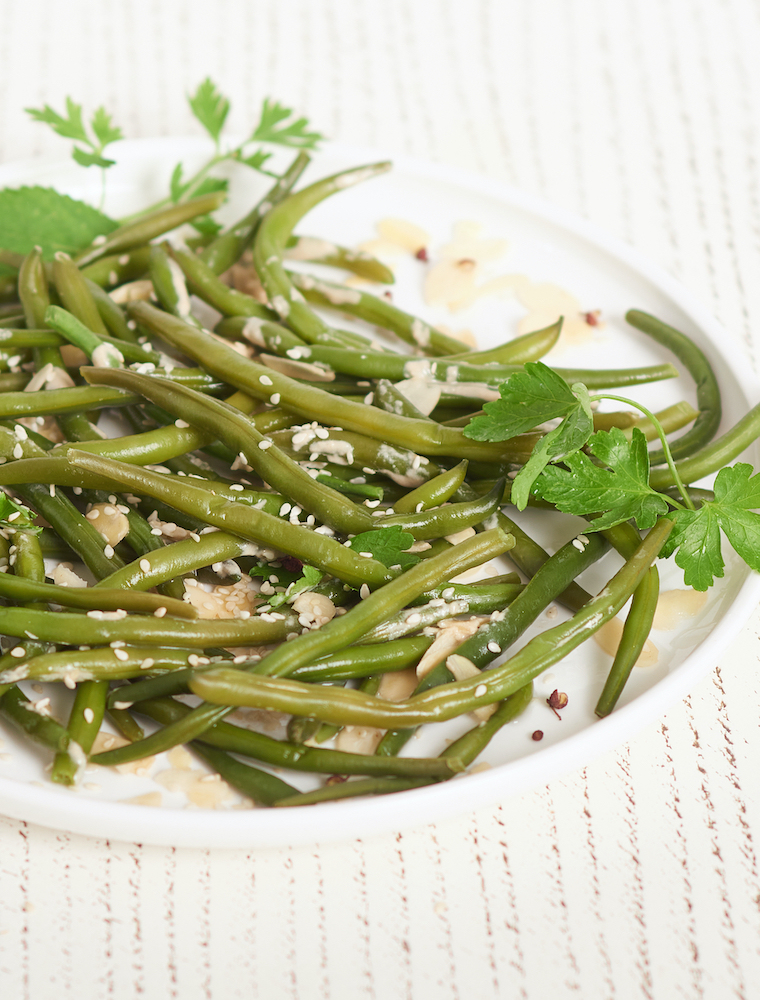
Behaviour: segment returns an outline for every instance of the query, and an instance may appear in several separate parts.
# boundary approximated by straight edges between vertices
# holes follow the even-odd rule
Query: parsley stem
[[[591,401],[607,399],[633,406],[641,411],[651,422],[656,429],[662,445],[664,456],[676,486],[687,508],[692,511],[696,509],[677,471],[665,433],[660,422],[654,414],[642,404],[628,398],[606,393],[592,396]]]

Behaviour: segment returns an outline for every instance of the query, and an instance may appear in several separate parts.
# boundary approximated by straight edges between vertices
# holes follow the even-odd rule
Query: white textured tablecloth
[[[634,740],[568,777],[480,812],[406,833],[336,846],[258,851],[176,850],[87,840],[0,817],[0,996],[5,1000],[132,1000],[136,998],[458,998],[747,998],[760,997],[760,877],[755,837],[760,834],[758,614],[709,678]],[[292,0],[100,0],[0,2],[0,162],[66,149],[61,140],[23,114],[24,106],[61,105],[67,93],[90,106],[104,102],[130,137],[193,133],[184,95],[208,73],[233,100],[230,126],[242,132],[266,93],[296,105],[328,136],[454,164],[508,181],[592,220],[653,258],[691,290],[756,357],[760,343],[760,196],[758,177],[760,7],[755,0]]]

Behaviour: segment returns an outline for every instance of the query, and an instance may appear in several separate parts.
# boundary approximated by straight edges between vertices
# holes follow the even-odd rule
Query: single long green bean
[[[224,202],[225,196],[223,192],[215,192],[144,215],[135,221],[121,226],[113,231],[104,239],[96,239],[91,246],[76,255],[75,261],[80,268],[84,268],[107,255],[124,253],[149,242],[153,239],[201,215],[214,211]]]
[[[637,310],[628,310],[625,318],[628,323],[670,350],[686,368],[695,380],[697,404],[699,413],[692,428],[680,438],[669,444],[672,457],[676,460],[686,458],[707,444],[714,436],[720,424],[722,408],[720,389],[714,372],[707,357],[693,341],[682,333],[647,313]],[[664,450],[660,449],[650,454],[650,464],[654,466],[665,462]]]
[[[198,613],[185,602],[138,591],[122,591],[115,588],[89,587],[64,587],[0,573],[0,596],[19,602],[40,601],[78,609],[99,609],[105,611],[114,611],[121,608],[127,611],[151,614],[160,607],[167,607],[167,612],[174,616],[196,618]]]
[[[595,708],[595,714],[601,718],[612,712],[649,636],[651,630],[660,590],[658,569],[653,565],[633,593],[632,603],[628,613],[615,657],[603,689]]]

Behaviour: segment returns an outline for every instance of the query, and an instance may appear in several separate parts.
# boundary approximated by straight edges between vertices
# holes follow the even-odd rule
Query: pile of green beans
[[[309,159],[303,152],[246,217],[191,253],[164,235],[220,205],[219,193],[139,216],[74,257],[0,252],[0,261],[18,272],[15,301],[10,291],[0,311],[0,345],[6,359],[0,381],[0,487],[18,504],[0,525],[0,718],[53,755],[52,780],[74,785],[87,763],[116,766],[184,745],[257,805],[294,806],[365,794],[384,794],[445,780],[470,767],[498,730],[530,705],[533,680],[633,600],[618,652],[596,708],[600,717],[612,711],[650,630],[659,587],[654,561],[672,525],[663,519],[643,539],[632,526],[570,538],[551,555],[508,515],[509,476],[528,460],[541,430],[501,442],[471,441],[461,430],[482,405],[475,396],[443,394],[436,410],[421,412],[395,383],[411,377],[494,390],[524,363],[543,357],[560,338],[562,322],[478,352],[379,296],[288,269],[286,250],[300,245],[292,229],[320,201],[390,169],[386,162],[346,171],[293,191]],[[684,403],[666,411],[667,432],[693,424],[672,449],[684,479],[706,476],[758,435],[757,411],[714,443],[721,411],[718,383],[703,353],[681,334],[648,315],[631,310],[628,322],[674,354],[696,382],[697,410]],[[470,714],[470,729],[434,758],[399,755],[417,727]],[[661,364],[636,370],[557,370],[568,380],[596,388],[634,385],[678,374],[666,357]],[[392,271],[368,255],[328,244],[312,261],[378,284],[393,282]],[[287,739],[274,739],[225,719],[239,705],[292,715]],[[595,598],[576,579],[612,546],[624,564]],[[74,693],[68,720],[52,718],[27,685],[61,684]],[[535,637],[516,654],[510,647],[555,600],[574,616]],[[267,302],[233,288],[228,268],[250,255]],[[337,734],[350,745],[350,726],[377,729],[376,752],[350,752],[326,745]],[[248,578],[255,597],[249,608],[226,604],[221,619],[212,596]],[[463,584],[457,577],[504,555],[519,572]],[[109,292],[145,277],[152,281],[152,301],[130,301]],[[222,314],[214,333],[207,330],[189,309],[191,293]],[[321,785],[304,792],[272,770],[321,774]],[[402,671],[411,694],[398,702],[384,696],[386,678]],[[94,753],[95,738],[108,721],[125,744]],[[453,623],[480,616],[453,647],[438,642]],[[350,314],[355,330],[334,328],[313,307]],[[641,420],[624,413],[599,415],[599,425],[628,427]],[[53,582],[45,580],[45,557],[73,564]],[[103,412],[120,421],[125,433],[106,437],[98,427]],[[668,468],[651,473],[657,488],[672,486]]]

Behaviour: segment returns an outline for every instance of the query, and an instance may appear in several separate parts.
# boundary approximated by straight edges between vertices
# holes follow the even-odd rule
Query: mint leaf
[[[484,404],[484,416],[474,417],[464,429],[465,436],[479,441],[502,441],[531,430],[545,421],[565,416],[580,404],[569,384],[550,368],[541,362],[527,362],[524,367],[524,371],[513,374],[500,386],[500,399]]]
[[[37,245],[41,246],[46,259],[51,259],[56,251],[63,251],[73,254],[90,245],[96,236],[108,234],[118,226],[116,222],[94,208],[49,188],[35,186],[0,190],[0,246],[25,255]]]
[[[697,511],[679,510],[670,514],[675,524],[662,555],[668,555],[676,551],[675,561],[684,571],[685,583],[697,590],[705,590],[712,585],[714,577],[723,577],[724,564],[721,551],[721,528],[738,555],[754,570],[760,571],[760,514],[752,512],[760,506],[760,474],[752,475],[753,468],[745,462],[719,471],[714,486],[715,501],[704,502]]]
[[[608,432],[600,431],[591,436],[587,449],[603,466],[594,463],[589,456],[581,452],[570,454],[563,459],[564,467],[550,466],[544,469],[536,483],[535,492],[564,512],[586,516],[600,514],[590,523],[590,531],[610,527],[633,518],[640,529],[652,527],[658,518],[670,510],[667,499],[649,486],[649,463],[646,438],[638,428],[634,428],[629,442],[618,427]]]
[[[419,560],[418,555],[405,551],[414,544],[414,536],[406,531],[399,525],[396,525],[360,533],[350,540],[350,547],[357,552],[366,552],[389,568],[399,566],[405,570],[416,564]]]
[[[50,125],[57,134],[63,137],[90,144],[82,119],[82,107],[67,97],[66,102],[68,117],[64,118],[47,105],[40,109],[27,108],[26,111],[33,119]]]
[[[262,105],[260,120],[249,141],[260,141],[298,148],[314,148],[323,137],[319,132],[307,132],[308,121],[304,116],[286,124],[283,124],[294,115],[294,111],[276,101],[272,102],[269,98],[265,98]]]
[[[190,107],[194,115],[217,144],[230,108],[230,101],[220,93],[208,76],[199,86],[195,94],[188,98]]]
[[[113,125],[111,115],[105,111],[105,107],[100,106],[94,113],[91,119],[90,123],[92,130],[100,145],[101,150],[111,143],[123,138],[122,130],[118,127]]]

